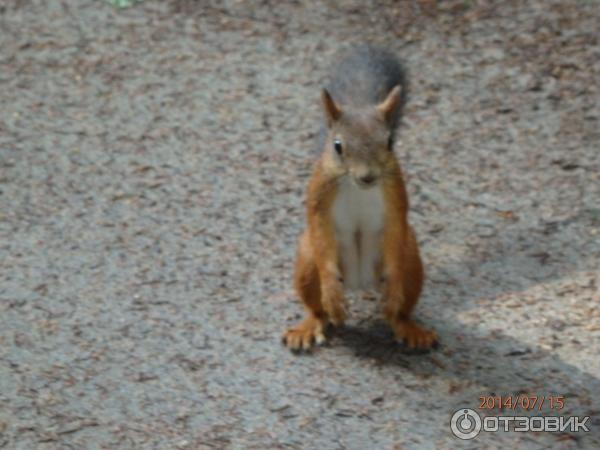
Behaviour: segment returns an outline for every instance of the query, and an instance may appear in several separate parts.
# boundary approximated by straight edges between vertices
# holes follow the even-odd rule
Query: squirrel
[[[382,294],[384,315],[398,341],[403,341],[411,348],[430,348],[438,342],[436,333],[417,324],[411,316],[422,290],[424,271],[414,230],[408,222],[409,203],[400,165],[394,153],[396,131],[406,98],[407,84],[404,68],[394,55],[383,49],[366,45],[355,49],[337,64],[329,85],[321,93],[326,122],[321,155],[314,166],[307,190],[306,203],[307,226],[299,238],[294,275],[294,287],[306,310],[306,316],[301,322],[285,331],[282,343],[292,350],[308,350],[326,340],[325,330],[328,325],[342,326],[347,316],[344,289],[377,288]]]

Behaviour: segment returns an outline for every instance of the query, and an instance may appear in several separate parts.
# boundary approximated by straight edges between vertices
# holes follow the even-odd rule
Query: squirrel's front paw
[[[323,323],[315,317],[308,317],[297,325],[287,330],[282,337],[282,341],[290,350],[309,350],[315,344],[321,344],[325,342],[325,337],[323,328]]]
[[[410,348],[427,349],[434,347],[437,343],[437,335],[434,331],[426,329],[409,319],[407,320],[398,320],[393,326],[396,339],[404,341]]]
[[[346,300],[342,297],[334,301],[324,302],[324,308],[328,316],[329,320],[334,326],[338,327],[343,326],[347,317]]]
[[[339,326],[343,326],[347,316],[347,303],[340,285],[332,288],[324,291],[322,301],[323,307],[328,317],[330,323],[337,327]]]

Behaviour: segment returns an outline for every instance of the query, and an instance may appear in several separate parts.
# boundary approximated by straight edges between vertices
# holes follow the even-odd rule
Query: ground
[[[143,1],[123,10],[99,0],[6,0],[0,10],[0,449],[133,449],[318,449],[600,448],[600,150],[599,145],[600,9],[595,1],[343,1],[245,2]],[[418,234],[428,276],[417,319],[439,333],[441,348],[428,353],[414,353],[392,340],[376,302],[353,298],[350,323],[311,355],[293,355],[280,344],[281,332],[300,318],[303,311],[290,286],[296,239],[303,226],[303,192],[315,154],[314,141],[320,125],[319,90],[338,50],[366,41],[385,46],[403,58],[410,72],[411,92],[397,147],[411,199],[411,220]],[[590,433],[482,433],[473,441],[460,441],[450,433],[449,418],[458,408],[478,408],[480,395],[546,395],[542,414],[590,416]],[[548,396],[564,396],[564,409],[552,411]]]

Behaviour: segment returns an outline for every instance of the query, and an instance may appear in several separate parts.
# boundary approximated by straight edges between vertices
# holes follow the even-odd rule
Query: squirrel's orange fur
[[[420,295],[424,278],[424,272],[414,231],[408,221],[408,200],[401,169],[391,147],[396,121],[392,119],[400,106],[402,85],[397,85],[374,105],[346,105],[336,103],[327,90],[323,90],[323,103],[329,129],[322,155],[316,163],[308,185],[306,204],[307,227],[299,239],[294,279],[295,288],[306,309],[305,319],[284,333],[284,342],[290,349],[308,349],[314,344],[325,340],[324,330],[328,324],[342,325],[346,318],[344,291],[344,281],[349,264],[342,259],[339,222],[345,218],[343,209],[334,210],[334,205],[343,188],[347,189],[349,202],[354,196],[367,195],[374,199],[382,198],[383,209],[380,227],[375,228],[375,249],[360,247],[367,239],[361,240],[361,229],[357,228],[350,245],[355,245],[358,258],[364,258],[367,253],[377,255],[373,270],[383,296],[384,314],[397,339],[406,342],[410,347],[429,348],[436,342],[436,334],[419,326],[412,320],[411,315]],[[365,216],[360,220],[371,221],[370,217]],[[364,231],[372,233],[372,226]]]

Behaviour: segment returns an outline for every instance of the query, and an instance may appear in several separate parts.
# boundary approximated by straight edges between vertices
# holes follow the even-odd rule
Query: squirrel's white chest
[[[368,189],[363,189],[355,185],[351,180],[345,179],[340,183],[333,207],[333,218],[335,226],[339,258],[345,286],[352,289],[362,288],[367,289],[375,285],[376,275],[376,269],[381,260],[382,232],[384,223],[385,205],[381,186],[378,184]]]

